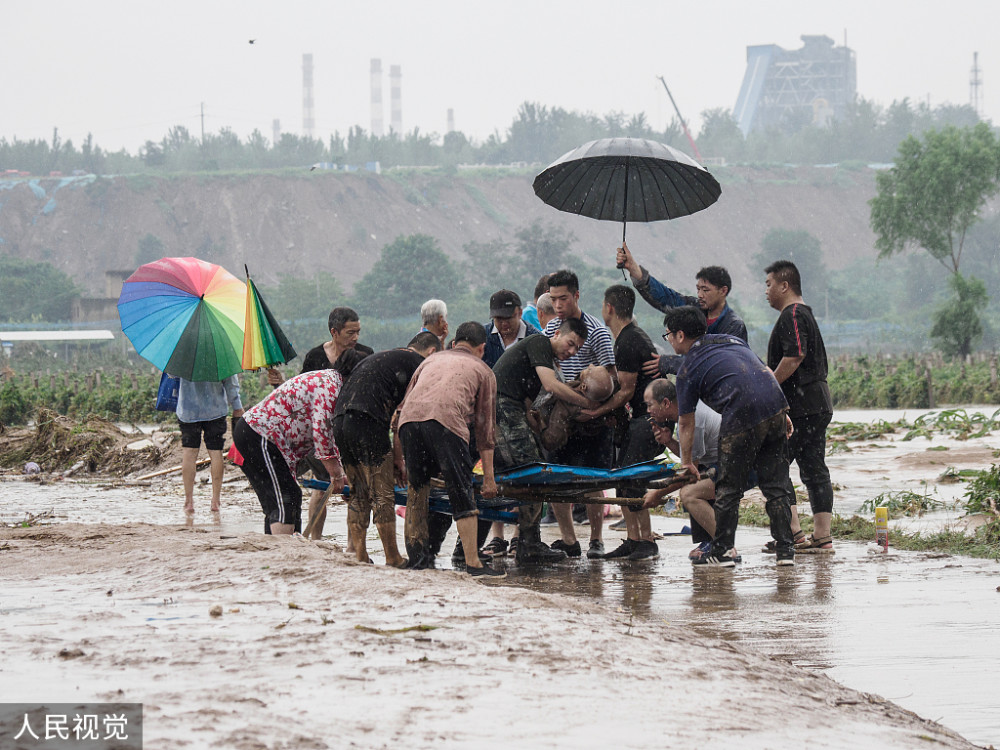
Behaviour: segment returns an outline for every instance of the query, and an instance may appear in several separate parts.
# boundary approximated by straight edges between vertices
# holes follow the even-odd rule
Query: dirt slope
[[[536,220],[565,227],[576,235],[576,253],[610,262],[621,237],[621,226],[557,212],[537,199],[530,188],[534,171],[469,170],[451,176],[424,169],[384,174],[302,172],[156,177],[143,176],[81,179],[75,182],[46,179],[0,182],[0,251],[53,263],[71,275],[93,295],[104,295],[104,270],[135,268],[138,240],[150,233],[161,239],[169,255],[195,255],[220,262],[236,273],[245,261],[261,282],[271,282],[279,271],[304,274],[315,268],[331,271],[349,286],[370,268],[384,245],[400,235],[420,232],[435,236],[449,255],[460,259],[465,242],[513,237],[514,232]],[[629,243],[639,259],[665,278],[689,279],[697,268],[709,262],[729,266],[737,290],[754,280],[745,263],[771,228],[806,229],[821,240],[828,266],[838,268],[858,257],[872,254],[873,236],[868,226],[868,200],[875,194],[873,170],[729,167],[717,170],[724,192],[719,202],[706,212],[675,221],[629,226]]]

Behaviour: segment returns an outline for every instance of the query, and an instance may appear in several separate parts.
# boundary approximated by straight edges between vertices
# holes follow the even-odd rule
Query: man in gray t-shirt
[[[699,545],[691,552],[691,556],[704,554],[711,543],[716,528],[714,508],[715,492],[714,476],[691,483],[647,491],[643,499],[643,508],[650,508],[665,504],[668,495],[679,489],[678,499],[690,516],[693,540]],[[671,381],[659,378],[647,386],[644,397],[657,441],[676,455],[680,456],[680,446],[674,435],[674,425],[678,417],[676,389]],[[719,438],[721,423],[721,415],[699,400],[695,410],[695,424],[692,460],[702,470],[717,467],[719,454]]]

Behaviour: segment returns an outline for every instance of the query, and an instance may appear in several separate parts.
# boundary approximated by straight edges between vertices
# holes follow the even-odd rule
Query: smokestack
[[[303,135],[308,138],[313,138],[315,127],[313,97],[313,56],[310,52],[303,55]]]
[[[382,137],[384,134],[382,94],[381,59],[373,58],[371,62],[371,136]]]
[[[391,128],[398,135],[402,136],[401,94],[401,65],[390,65],[390,72]]]
[[[455,132],[454,112],[453,108],[447,108],[447,127],[446,132]]]
[[[276,146],[280,140],[281,132],[280,119],[274,119],[272,122],[272,147]]]

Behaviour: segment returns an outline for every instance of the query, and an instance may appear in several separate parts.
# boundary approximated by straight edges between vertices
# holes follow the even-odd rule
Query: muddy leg
[[[367,532],[371,517],[371,500],[372,490],[369,473],[365,465],[346,464],[344,468],[350,485],[350,497],[347,516],[348,536],[356,558],[360,562],[371,562],[367,552]]]
[[[408,485],[407,508],[404,526],[404,538],[410,568],[415,569],[432,568],[434,564],[429,548],[428,505],[430,485],[420,488]]]
[[[390,452],[378,467],[375,467],[372,478],[374,520],[386,557],[386,565],[399,568],[406,567],[407,561],[399,552],[396,534],[395,496],[394,491],[393,466],[393,458]]]

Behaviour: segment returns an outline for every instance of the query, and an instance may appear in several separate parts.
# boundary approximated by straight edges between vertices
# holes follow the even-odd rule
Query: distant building
[[[73,323],[117,321],[118,315],[117,304],[124,282],[135,270],[105,270],[105,297],[81,297],[74,300],[71,307],[70,319]]]
[[[796,123],[809,123],[822,126],[842,117],[856,96],[856,63],[854,51],[845,46],[835,46],[834,40],[824,35],[802,35],[803,48],[789,52],[774,44],[747,47],[747,68],[734,112],[734,117],[745,137],[751,132],[772,127],[781,128]]]

